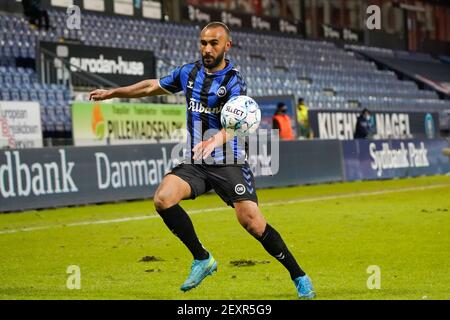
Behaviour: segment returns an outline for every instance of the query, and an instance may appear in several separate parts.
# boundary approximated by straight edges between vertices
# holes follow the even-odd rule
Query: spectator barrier
[[[171,157],[175,144],[146,144],[144,145],[131,145],[53,148],[7,149],[0,151],[0,212],[4,212],[118,201],[151,198],[163,177],[176,163]],[[443,155],[442,150],[450,144],[444,139],[433,140],[351,141],[326,140],[306,141],[281,141],[278,150],[263,143],[259,147],[259,152],[250,152],[249,163],[255,173],[257,187],[261,188],[278,187],[305,184],[387,178],[442,174],[450,171],[449,158]]]

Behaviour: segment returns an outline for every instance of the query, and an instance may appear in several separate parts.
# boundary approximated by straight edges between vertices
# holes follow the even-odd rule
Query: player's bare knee
[[[169,193],[165,192],[156,192],[154,199],[154,205],[157,212],[160,212],[169,208],[173,206],[177,203],[170,195]]]
[[[247,225],[246,230],[251,234],[256,237],[261,237],[264,231],[265,225],[263,225],[261,221],[258,219],[252,219],[250,223],[248,224]]]
[[[247,221],[240,221],[241,225],[246,229],[246,231],[252,235],[257,238],[261,237],[264,231],[264,227],[259,221],[255,220],[251,220]]]
[[[246,232],[248,232],[254,236],[257,236],[257,227],[255,223],[253,222],[252,222],[245,224],[244,228],[248,231]]]
[[[238,214],[238,219],[243,228],[247,230],[248,232],[254,236],[258,237],[262,235],[264,231],[265,225],[265,220],[260,216],[255,214],[250,211],[247,212],[243,211],[239,211]]]

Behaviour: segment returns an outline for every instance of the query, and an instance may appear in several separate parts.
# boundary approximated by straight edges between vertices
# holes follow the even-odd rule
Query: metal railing
[[[116,83],[110,81],[99,75],[87,72],[79,67],[70,63],[66,58],[57,56],[56,54],[43,48],[40,48],[39,55],[40,62],[37,67],[38,68],[37,72],[40,77],[41,82],[45,84],[59,84],[67,86],[73,91],[74,83],[78,87],[118,87]],[[71,71],[76,69],[76,72]]]

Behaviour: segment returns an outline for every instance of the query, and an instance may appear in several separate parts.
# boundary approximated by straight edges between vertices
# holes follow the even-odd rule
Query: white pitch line
[[[159,218],[159,215],[150,215],[148,216],[143,216],[129,217],[114,219],[105,220],[89,221],[84,221],[72,223],[51,225],[35,227],[30,227],[17,229],[5,230],[0,231],[0,235],[3,234],[9,234],[21,232],[26,232],[44,230],[53,228],[64,227],[70,227],[90,225],[104,224],[126,222],[133,221],[146,220],[150,219]],[[227,207],[223,207],[221,208],[212,208],[206,209],[190,210],[189,215],[215,211],[219,211],[227,209]]]
[[[260,203],[260,207],[276,206],[290,204],[304,203],[321,201],[334,200],[338,199],[368,196],[383,195],[393,193],[399,193],[403,192],[427,190],[446,187],[450,187],[450,184],[437,184],[433,185],[416,187],[411,187],[387,190],[350,193],[335,195],[305,198],[301,198],[284,201],[277,201],[264,203]],[[90,225],[105,224],[126,222],[152,219],[159,218],[159,215],[153,215],[149,216],[144,216],[128,217],[115,219],[92,221],[84,221],[65,224],[49,225],[45,226],[22,228],[18,229],[4,230],[0,231],[0,234],[10,234],[22,232],[27,232],[51,229],[61,227],[72,227]],[[220,207],[216,208],[190,210],[189,215],[226,210],[228,207]]]

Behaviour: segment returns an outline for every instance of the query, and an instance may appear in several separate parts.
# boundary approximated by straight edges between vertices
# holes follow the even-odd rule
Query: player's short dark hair
[[[209,23],[202,29],[207,29],[211,28],[222,27],[225,31],[229,39],[231,39],[231,34],[230,30],[226,24],[222,22],[218,21],[214,21]]]

